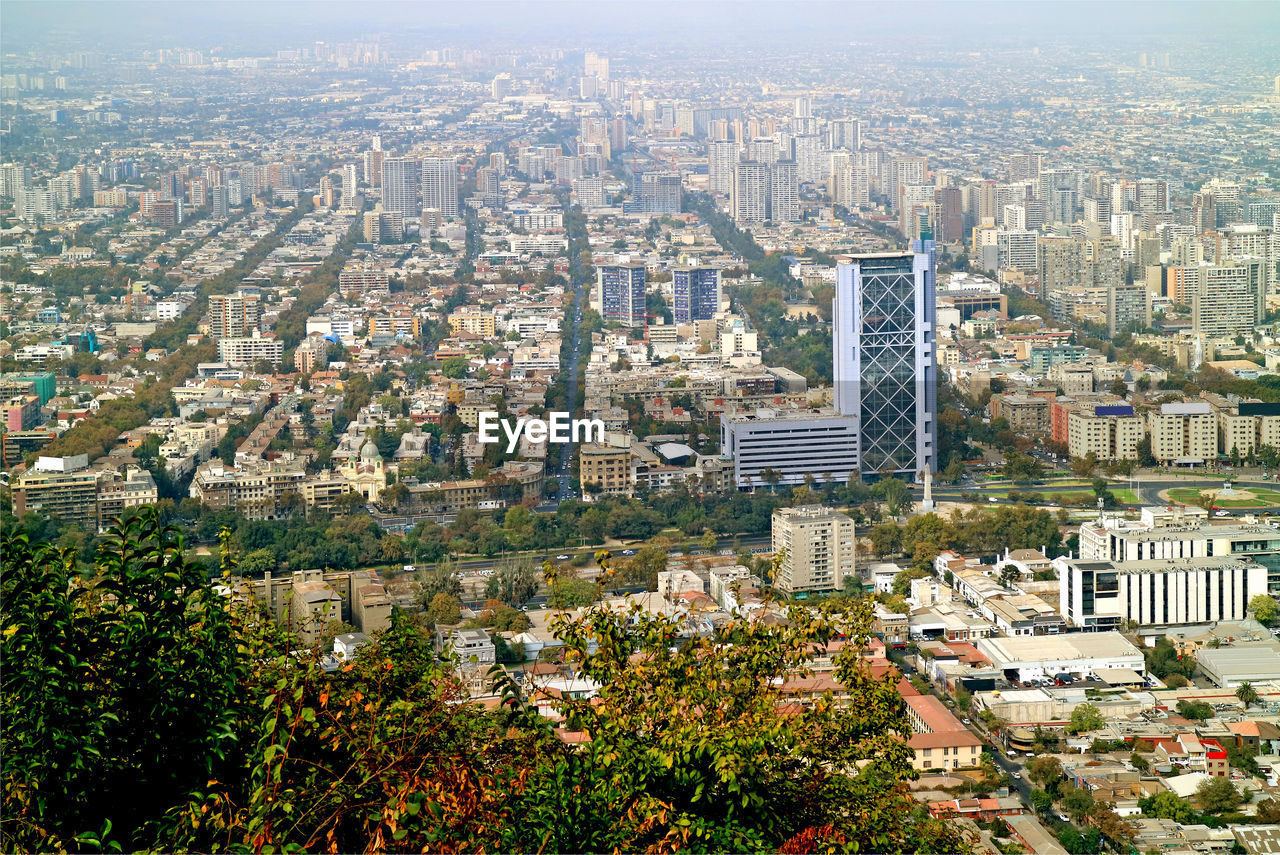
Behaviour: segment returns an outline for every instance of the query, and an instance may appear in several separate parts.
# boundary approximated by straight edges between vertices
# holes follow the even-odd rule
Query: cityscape
[[[0,845],[9,852],[922,852],[1176,855],[1280,853],[1280,8],[1276,3],[394,2],[4,2],[0,4],[0,780]]]

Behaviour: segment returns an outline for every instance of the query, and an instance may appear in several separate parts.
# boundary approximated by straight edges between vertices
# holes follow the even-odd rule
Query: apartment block
[[[1218,453],[1218,420],[1210,404],[1206,402],[1164,403],[1158,412],[1149,413],[1148,421],[1151,438],[1152,453],[1157,460],[1163,463],[1186,464],[1200,464],[1215,459]]]
[[[1099,460],[1137,460],[1137,445],[1145,435],[1143,420],[1127,405],[1093,407],[1078,406],[1067,411],[1067,444],[1072,457],[1085,458],[1091,453]]]
[[[630,449],[594,443],[583,443],[579,449],[579,459],[580,465],[579,480],[586,490],[587,485],[598,485],[604,494],[629,494],[632,487],[632,478],[631,453]]]
[[[787,595],[842,589],[845,577],[855,573],[855,537],[853,520],[845,514],[819,506],[775,509],[772,519],[772,547],[775,554],[781,554],[783,558],[773,581],[775,589]]]

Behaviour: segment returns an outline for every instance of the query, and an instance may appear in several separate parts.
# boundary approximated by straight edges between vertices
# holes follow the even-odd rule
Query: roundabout
[[[1238,486],[1230,481],[1203,487],[1199,485],[1173,487],[1160,492],[1161,499],[1169,502],[1202,507],[1206,500],[1212,500],[1213,509],[1263,509],[1280,507],[1280,490],[1258,485]]]

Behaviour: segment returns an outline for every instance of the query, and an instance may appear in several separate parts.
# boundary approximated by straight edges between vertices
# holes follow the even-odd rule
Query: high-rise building
[[[492,99],[500,101],[511,93],[512,79],[510,74],[503,72],[495,76],[492,80],[490,86]]]
[[[841,590],[845,577],[854,574],[856,553],[854,521],[848,516],[833,509],[813,505],[775,510],[772,517],[772,545],[774,553],[783,557],[774,578],[774,588],[789,596],[797,593]]]
[[[209,201],[211,208],[211,215],[215,218],[226,218],[229,214],[229,210],[231,206],[229,187],[223,185],[213,186],[209,191]]]
[[[404,157],[388,157],[382,159],[382,176],[381,183],[383,208],[390,212],[400,213],[404,218],[417,218],[421,211],[419,191],[420,169],[419,162],[415,159]]]
[[[363,171],[366,184],[371,187],[380,187],[381,183],[384,154],[379,146],[363,153]]]
[[[363,228],[365,240],[370,243],[398,243],[404,240],[404,218],[402,213],[379,209],[379,210],[365,212],[363,216]]]
[[[800,182],[824,182],[829,174],[830,159],[826,152],[822,138],[816,134],[805,134],[794,137],[792,145]]]
[[[255,293],[237,292],[232,294],[222,295],[210,295],[209,301],[210,334],[215,338],[247,336],[253,331],[258,329],[260,314],[259,296]]]
[[[481,167],[477,172],[477,189],[481,197],[483,206],[493,209],[502,209],[505,204],[505,196],[502,190],[500,173],[492,167]]]
[[[904,157],[894,157],[888,164],[889,171],[886,193],[897,211],[900,203],[900,185],[926,185],[927,165],[927,159],[923,157]]]
[[[574,183],[573,188],[579,205],[585,209],[605,207],[606,202],[603,179],[598,176],[578,178]]]
[[[1009,173],[1011,182],[1038,181],[1041,173],[1043,160],[1041,154],[1016,154],[1009,157]]]
[[[356,163],[343,164],[341,172],[342,178],[341,192],[343,205],[348,206],[353,203],[358,193],[357,174]]]
[[[681,181],[679,173],[664,171],[646,172],[640,176],[640,199],[641,211],[649,213],[679,213],[681,209]]]
[[[858,418],[859,465],[862,471],[900,473],[914,476],[925,469],[936,470],[937,390],[935,338],[935,259],[932,241],[916,241],[912,251],[849,256],[839,259],[833,317],[835,405],[841,414]]]
[[[938,242],[953,242],[963,239],[964,227],[963,196],[961,187],[940,187],[935,190],[935,203],[937,214],[934,240]]]
[[[705,320],[713,318],[719,310],[721,299],[721,273],[719,268],[711,267],[682,267],[672,270],[674,299],[672,309],[674,323],[691,323],[698,320]]]
[[[769,179],[767,219],[776,222],[796,222],[800,220],[799,196],[799,179],[797,165],[794,160],[778,160],[771,166]]]
[[[1068,169],[1042,170],[1039,180],[1039,197],[1046,204],[1046,218],[1049,223],[1075,223],[1079,196],[1080,175],[1077,171]]]
[[[602,81],[608,81],[610,72],[609,67],[609,61],[608,57],[598,55],[594,52],[589,51],[585,53],[584,64],[584,74],[589,77],[597,78]]]
[[[1203,264],[1196,268],[1195,285],[1191,292],[1192,335],[1210,338],[1233,338],[1240,335],[1251,336],[1262,319],[1267,291],[1265,266],[1260,259],[1250,258],[1217,265]]]
[[[738,161],[734,166],[734,179],[732,191],[732,213],[736,223],[747,226],[763,224],[767,218],[769,209],[770,169],[768,165],[754,160]]]
[[[457,166],[454,157],[425,157],[422,162],[422,207],[438,209],[444,217],[457,217],[459,213],[459,201],[457,179]]]
[[[711,192],[728,195],[732,192],[734,168],[738,160],[739,148],[737,142],[725,141],[713,141],[708,143],[708,174],[709,180],[708,187]]]
[[[861,148],[862,127],[860,121],[856,119],[836,119],[831,122],[829,126],[830,147],[834,149],[843,148],[855,152]]]
[[[757,161],[767,165],[771,165],[778,160],[780,156],[776,140],[771,136],[766,137],[754,137],[748,142],[747,159]]]
[[[629,327],[646,327],[645,266],[640,264],[597,265],[597,282],[595,300],[604,322],[614,321]]]

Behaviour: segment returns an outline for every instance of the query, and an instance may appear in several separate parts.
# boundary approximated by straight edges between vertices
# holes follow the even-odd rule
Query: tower
[[[835,406],[841,414],[857,418],[860,468],[863,472],[914,473],[936,467],[936,444],[935,259],[932,241],[915,241],[912,251],[849,256],[840,259],[833,313]]]
[[[733,183],[734,167],[738,159],[738,143],[727,141],[713,141],[708,143],[708,164],[709,190],[713,193],[728,194],[732,192]]]
[[[732,209],[734,220],[740,225],[760,225],[766,220],[768,212],[768,199],[770,179],[770,171],[768,166],[758,161],[741,161],[734,165],[734,179],[732,191]]]
[[[721,274],[719,268],[709,267],[685,267],[673,269],[672,274],[673,293],[674,297],[672,309],[674,323],[691,323],[698,320],[712,319],[719,310],[721,299]]]
[[[457,166],[453,157],[425,157],[422,163],[422,203],[424,208],[438,209],[444,217],[457,217],[459,213],[459,202],[457,182]]]
[[[604,321],[615,321],[627,326],[645,328],[646,321],[645,266],[640,264],[622,264],[618,265],[602,265],[597,267],[596,302]]]
[[[420,213],[419,184],[419,165],[416,160],[409,158],[382,158],[382,190],[383,206],[387,211],[399,213],[406,217],[418,217]]]

